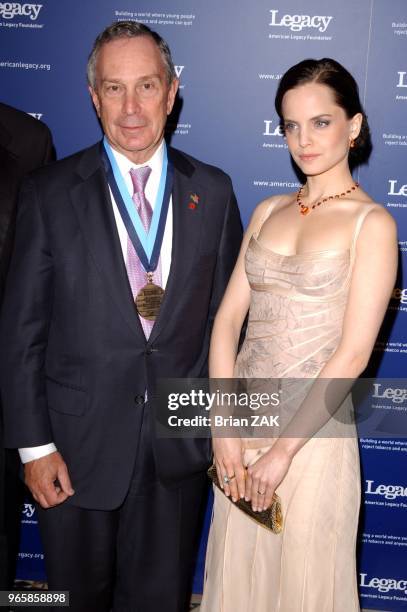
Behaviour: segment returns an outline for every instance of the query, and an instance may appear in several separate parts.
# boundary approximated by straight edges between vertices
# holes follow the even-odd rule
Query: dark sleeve
[[[208,377],[208,364],[207,360],[208,356],[210,340],[214,319],[223,297],[224,293],[238,256],[242,240],[243,233],[240,215],[236,199],[230,179],[228,178],[230,184],[228,200],[225,209],[222,232],[218,250],[217,262],[214,275],[214,279],[206,329],[202,357],[201,372],[200,377]]]
[[[55,151],[52,140],[51,132],[45,124],[41,123],[33,119],[30,123],[31,129],[27,131],[26,146],[24,152],[16,158],[10,156],[9,161],[12,171],[8,174],[4,173],[9,184],[10,194],[9,212],[3,215],[1,220],[2,228],[1,226],[2,235],[0,242],[1,257],[0,262],[0,304],[2,303],[5,281],[7,274],[14,239],[16,216],[17,199],[20,185],[24,175],[42,166],[55,160]]]
[[[33,180],[29,179],[23,185],[18,208],[16,232],[14,246],[0,319],[0,382],[4,415],[5,447],[27,447],[50,443],[52,439],[46,400],[44,366],[49,323],[51,315],[53,288],[53,264],[38,198]]]

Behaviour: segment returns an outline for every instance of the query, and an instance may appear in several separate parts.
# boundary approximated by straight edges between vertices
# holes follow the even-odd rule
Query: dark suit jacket
[[[24,175],[41,166],[53,160],[54,156],[51,134],[46,125],[25,113],[4,104],[0,103],[0,304],[1,302],[11,251],[15,227],[15,213],[19,188]]]
[[[35,446],[54,441],[67,463],[76,493],[69,502],[87,508],[112,509],[121,503],[127,491],[135,462],[145,389],[151,390],[158,377],[199,377],[207,375],[207,355],[212,322],[237,256],[241,240],[241,223],[230,179],[220,170],[202,163],[174,149],[168,149],[174,165],[172,265],[161,309],[148,343],[145,338],[133,303],[98,144],[33,174],[23,189],[19,210],[15,247],[0,329],[1,377],[5,412],[6,444],[11,447]],[[164,483],[171,484],[205,470],[209,460],[208,440],[156,439],[154,445],[158,475]],[[200,196],[195,210],[189,207],[191,193]]]

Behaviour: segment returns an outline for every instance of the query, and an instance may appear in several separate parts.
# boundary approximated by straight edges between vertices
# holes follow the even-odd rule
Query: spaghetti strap
[[[364,221],[367,216],[376,206],[373,204],[367,204],[362,210],[359,215],[357,219],[351,245],[351,268],[354,262],[356,250],[356,245],[358,237]]]
[[[260,232],[262,227],[271,214],[272,211],[275,207],[278,201],[278,199],[273,199],[269,204],[266,209],[261,218],[260,221],[258,228],[253,232],[253,236],[257,239],[258,235]]]

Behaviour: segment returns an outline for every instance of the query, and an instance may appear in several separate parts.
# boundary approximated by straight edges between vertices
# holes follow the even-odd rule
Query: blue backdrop
[[[360,169],[355,177],[376,200],[384,204],[395,217],[399,227],[401,265],[407,255],[407,184],[406,167],[407,131],[407,4],[405,0],[343,0],[339,3],[333,0],[257,0],[252,4],[239,0],[170,0],[103,0],[95,1],[42,0],[43,4],[0,2],[0,50],[1,99],[45,121],[53,131],[58,157],[63,157],[100,139],[100,130],[86,88],[85,65],[93,40],[106,25],[117,19],[140,20],[160,32],[169,42],[181,82],[179,101],[181,112],[173,130],[172,144],[203,160],[224,168],[232,177],[245,224],[256,203],[268,195],[299,188],[272,103],[279,77],[289,66],[306,57],[333,57],[345,65],[358,81],[372,131],[374,148],[369,165]],[[364,606],[384,610],[407,610],[406,441],[362,438],[361,447],[365,495],[360,538],[360,590]],[[407,335],[407,292],[401,266],[388,317],[376,345],[374,357],[380,376],[401,378],[406,370]],[[22,578],[39,578],[44,575],[33,507],[28,502],[23,513],[23,536],[18,574]],[[204,533],[195,587],[200,588],[205,537]]]

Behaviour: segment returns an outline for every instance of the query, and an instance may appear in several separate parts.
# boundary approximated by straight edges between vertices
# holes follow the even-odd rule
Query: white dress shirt
[[[164,151],[164,140],[160,145],[151,158],[151,159],[142,164],[135,164],[124,155],[111,148],[123,178],[131,196],[133,195],[133,186],[130,174],[131,168],[137,168],[148,165],[151,169],[145,190],[145,194],[154,211],[161,175]],[[168,212],[160,254],[161,258],[162,285],[165,289],[169,274],[171,262],[173,226],[172,196],[169,205]],[[22,463],[26,463],[44,456],[56,451],[57,449],[54,443],[50,443],[44,445],[26,448],[20,448],[19,452]],[[112,192],[110,191],[111,200],[117,229],[124,259],[126,264],[127,252],[127,241],[128,237],[126,229],[115,201]]]

